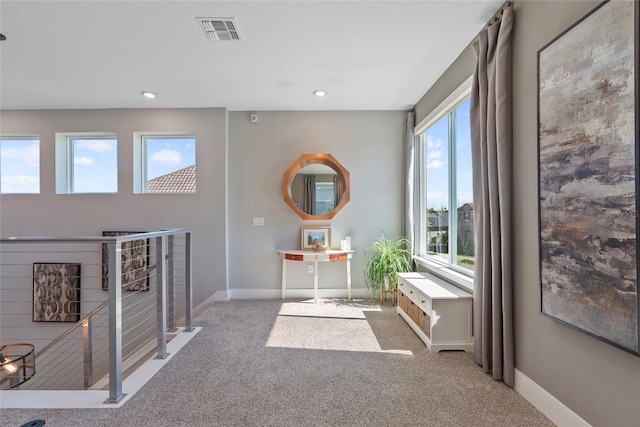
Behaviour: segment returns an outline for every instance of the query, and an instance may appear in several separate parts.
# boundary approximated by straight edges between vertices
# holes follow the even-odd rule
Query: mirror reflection
[[[315,153],[317,154],[303,154],[284,172],[284,200],[298,216],[306,220],[332,219],[348,202],[350,198],[349,181],[349,172],[330,154]]]
[[[291,192],[292,198],[297,208],[310,215],[324,215],[333,211],[335,207],[339,205],[344,193],[344,182],[337,172],[330,167],[322,164],[313,164],[304,167],[297,173],[292,182],[291,187]]]

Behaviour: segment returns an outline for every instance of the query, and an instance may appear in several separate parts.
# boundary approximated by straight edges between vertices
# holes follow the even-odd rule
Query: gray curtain
[[[491,372],[494,379],[503,381],[506,385],[514,387],[514,359],[512,297],[512,221],[511,217],[512,167],[511,54],[511,34],[513,18],[512,6],[510,2],[498,17],[481,32],[474,44],[477,61],[473,79],[471,99],[471,127],[474,189],[474,203],[476,240],[474,294],[474,347],[476,361],[487,372]]]
[[[409,239],[411,247],[411,253],[414,254],[415,238],[415,219],[414,215],[416,179],[414,157],[415,159],[415,137],[414,133],[415,121],[415,112],[412,110],[407,112],[404,125],[403,168],[404,187],[403,198],[403,215],[402,234]]]
[[[311,215],[316,215],[316,194],[315,175],[304,175],[304,190],[303,207],[303,211]]]
[[[335,174],[333,179],[334,185],[334,208],[338,206],[340,202],[345,189],[344,187],[344,183],[342,179],[339,175]]]

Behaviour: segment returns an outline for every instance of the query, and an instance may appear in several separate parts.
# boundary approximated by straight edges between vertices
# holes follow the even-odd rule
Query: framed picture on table
[[[301,231],[301,250],[325,250],[330,248],[331,244],[331,226],[302,226]]]

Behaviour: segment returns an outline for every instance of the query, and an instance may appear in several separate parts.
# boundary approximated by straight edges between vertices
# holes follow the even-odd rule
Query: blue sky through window
[[[73,193],[115,193],[118,191],[117,172],[117,140],[114,138],[72,138],[73,152]]]
[[[425,133],[426,189],[427,209],[441,210],[441,208],[449,209],[449,161],[448,157],[449,145],[449,115],[446,115],[430,127]],[[470,123],[470,99],[467,99],[455,109],[456,160],[457,208],[473,201]]]
[[[433,209],[437,211],[444,209],[448,209],[448,152],[449,148],[448,137],[448,116],[445,116],[429,128],[425,133],[426,167],[426,191],[427,209]]]
[[[471,139],[470,128],[470,97],[466,101],[456,108],[456,175],[457,197],[457,207],[461,207],[466,203],[473,203],[473,184],[472,161]]]
[[[0,140],[0,193],[40,193],[40,161],[39,139],[35,138],[9,138]]]
[[[73,173],[72,193],[116,193],[118,189],[117,139],[113,137],[96,137],[76,138],[72,137],[70,141]],[[0,193],[40,193],[40,142],[38,138],[0,138]],[[195,164],[195,137],[150,137],[146,139],[147,149],[147,179],[149,180]]]
[[[145,137],[147,158],[146,160],[147,168],[147,180],[149,180],[184,168],[195,164],[195,137]]]

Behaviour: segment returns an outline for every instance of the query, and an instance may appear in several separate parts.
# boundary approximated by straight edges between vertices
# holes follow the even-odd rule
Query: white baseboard
[[[560,427],[591,426],[588,423],[548,392],[520,371],[515,368],[514,389],[555,424]]]
[[[229,299],[281,299],[281,289],[229,289]],[[302,299],[314,297],[314,289],[286,289],[286,299]],[[319,289],[318,294],[319,298],[347,298],[347,290],[343,288],[341,289],[328,289]],[[369,290],[365,288],[352,289],[351,298],[371,298],[372,296]]]

